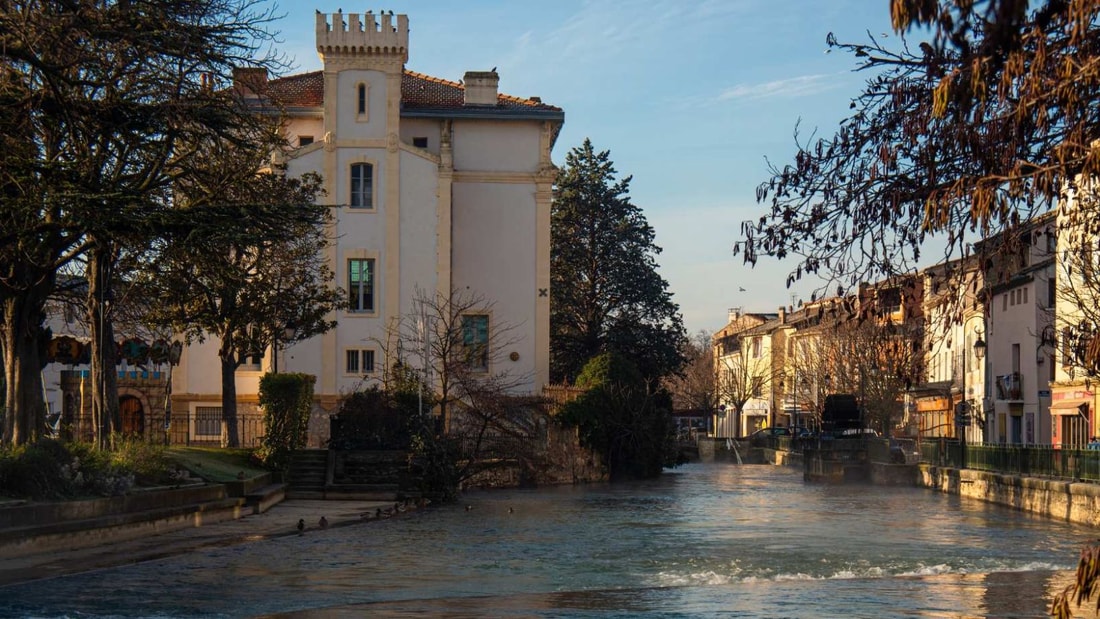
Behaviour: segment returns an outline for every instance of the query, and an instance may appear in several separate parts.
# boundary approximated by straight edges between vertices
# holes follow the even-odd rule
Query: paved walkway
[[[236,519],[195,527],[190,527],[125,541],[114,541],[107,545],[25,554],[15,558],[0,558],[0,586],[140,562],[197,551],[206,548],[256,542],[281,536],[299,534],[297,526],[300,519],[304,522],[304,534],[320,528],[320,517],[325,516],[329,528],[372,521],[379,510],[393,510],[394,504],[389,502],[354,500],[283,500],[262,514],[252,514]]]

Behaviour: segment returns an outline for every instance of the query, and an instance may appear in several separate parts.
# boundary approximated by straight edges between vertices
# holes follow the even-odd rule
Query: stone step
[[[283,483],[274,483],[257,489],[245,496],[246,504],[253,508],[253,513],[258,514],[263,513],[286,498],[287,484]]]
[[[57,549],[69,549],[95,546],[142,537],[174,530],[241,518],[248,511],[245,506],[245,499],[241,497],[231,497],[223,499],[188,505],[179,505],[119,514],[113,514],[77,520],[46,521],[24,526],[0,529],[0,556],[14,557]]]

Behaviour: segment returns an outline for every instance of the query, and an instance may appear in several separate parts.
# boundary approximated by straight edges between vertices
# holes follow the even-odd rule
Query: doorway
[[[124,435],[129,436],[144,436],[144,414],[142,405],[139,399],[133,396],[121,396],[119,402],[122,425],[121,430]]]

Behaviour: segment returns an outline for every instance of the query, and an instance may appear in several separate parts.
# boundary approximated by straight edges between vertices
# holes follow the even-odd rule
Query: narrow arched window
[[[364,84],[359,84],[357,88],[357,113],[360,115],[366,115],[367,111],[367,86]]]

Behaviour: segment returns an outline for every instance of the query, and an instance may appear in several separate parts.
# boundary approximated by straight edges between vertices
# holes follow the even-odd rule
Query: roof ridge
[[[443,78],[441,78],[412,70],[407,68],[403,70],[405,74],[410,76],[419,78],[438,83],[456,87],[464,90],[464,86],[461,82],[457,82]]]

